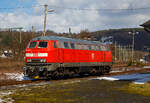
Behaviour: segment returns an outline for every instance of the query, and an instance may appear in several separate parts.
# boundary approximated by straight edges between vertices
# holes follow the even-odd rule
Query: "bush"
[[[127,65],[128,66],[132,66],[133,65],[132,60],[130,60]]]
[[[137,65],[135,66],[142,67],[145,65],[141,62],[137,61],[135,64]]]

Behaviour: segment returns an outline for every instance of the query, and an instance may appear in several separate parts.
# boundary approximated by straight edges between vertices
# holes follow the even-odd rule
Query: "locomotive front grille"
[[[46,63],[46,59],[44,58],[40,58],[42,59],[27,59],[26,65],[48,65],[52,63]]]
[[[41,63],[41,59],[31,59],[31,62],[34,63]]]

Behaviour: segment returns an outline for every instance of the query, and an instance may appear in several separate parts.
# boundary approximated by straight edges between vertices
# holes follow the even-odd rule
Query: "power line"
[[[96,9],[84,8],[73,8],[60,6],[50,5],[48,6],[50,7],[62,9],[72,10],[79,11],[126,11],[139,10],[149,10],[150,8],[150,7],[134,8],[130,8],[122,9],[114,8],[116,9],[112,8],[100,8]],[[19,7],[5,8],[0,8],[1,9],[15,9],[28,8],[26,9],[30,8],[39,7],[43,6],[44,8],[44,5],[35,5],[37,6],[25,7]]]
[[[75,10],[79,11],[77,10],[86,11],[125,11],[138,10],[146,10],[150,9],[150,7],[136,8],[132,8],[120,9],[116,9],[118,8],[114,9],[115,8],[111,9],[113,8],[108,9],[110,8],[101,9],[103,8],[96,9],[82,8],[76,8],[62,7],[60,6],[48,5],[55,8],[66,9],[71,10]]]
[[[27,7],[19,6],[21,7],[16,7],[4,8],[0,8],[0,10],[1,10],[5,9],[3,10],[8,9],[6,10],[11,9],[19,9],[23,8],[21,9],[25,8],[29,9],[28,8],[40,7],[45,5],[37,5],[35,6]]]

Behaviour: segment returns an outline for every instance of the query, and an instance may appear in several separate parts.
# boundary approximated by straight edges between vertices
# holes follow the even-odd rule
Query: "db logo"
[[[94,59],[95,55],[93,52],[91,55],[92,59]]]
[[[33,53],[33,57],[37,57],[37,53]]]

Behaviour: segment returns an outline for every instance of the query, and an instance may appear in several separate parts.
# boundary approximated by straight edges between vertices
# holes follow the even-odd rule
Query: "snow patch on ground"
[[[20,81],[23,80],[24,75],[22,74],[24,73],[5,73],[5,74],[8,78],[9,79]]]
[[[31,80],[31,79],[23,75],[25,74],[21,73],[2,73],[4,74],[0,73],[1,76],[2,74],[2,78],[0,78],[0,80],[14,80],[18,81],[27,80]]]
[[[122,72],[124,71],[118,71],[120,70],[116,71],[110,71],[110,73],[115,73]]]
[[[131,81],[137,84],[143,84],[147,82],[150,82],[150,74],[130,74],[126,75],[122,75],[107,77],[101,77],[95,78],[93,79],[103,80],[116,81],[116,80],[125,81]]]
[[[71,84],[81,82],[80,80],[74,80],[76,81],[64,82],[64,84]]]

